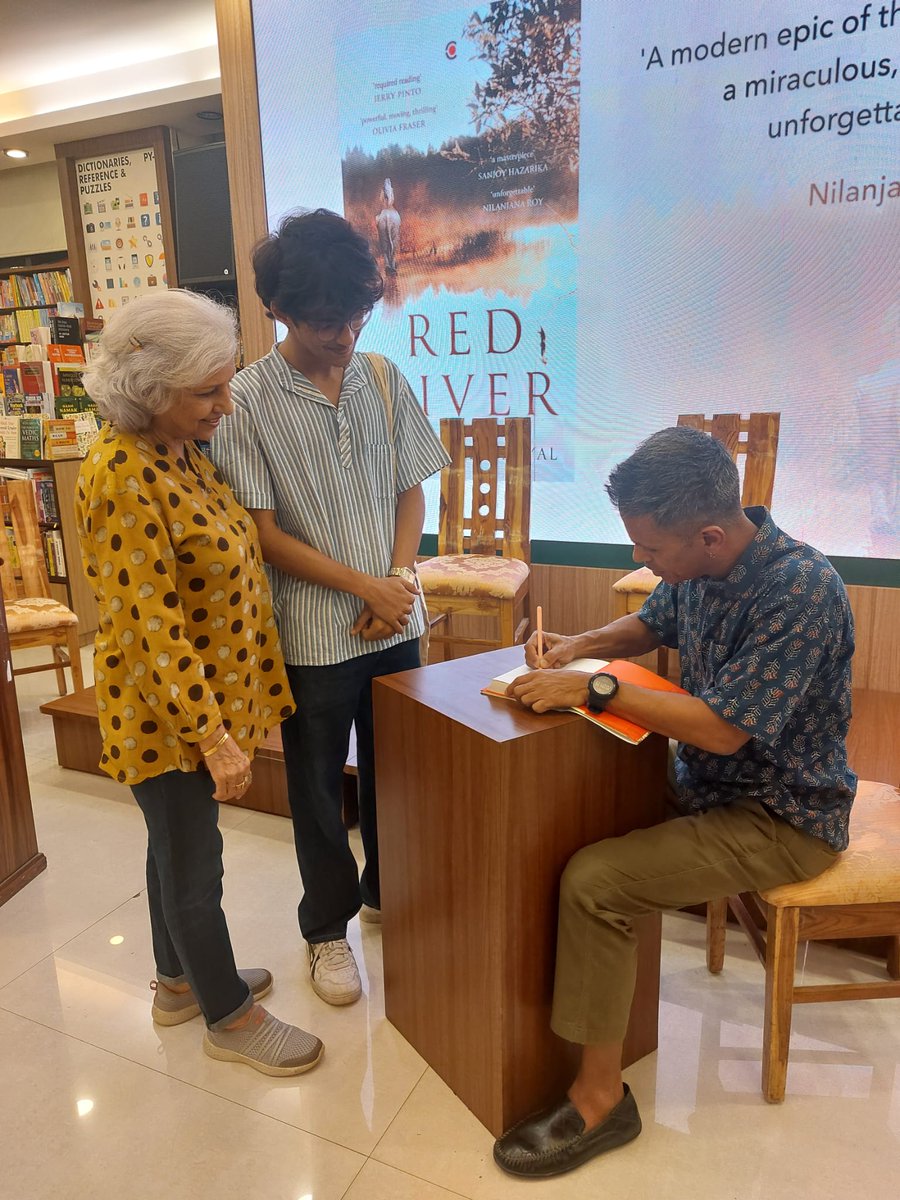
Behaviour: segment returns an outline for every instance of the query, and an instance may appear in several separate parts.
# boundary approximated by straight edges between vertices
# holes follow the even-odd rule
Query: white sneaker
[[[309,964],[312,987],[320,998],[332,1005],[345,1005],[355,1002],[362,993],[359,972],[347,938],[308,945]]]

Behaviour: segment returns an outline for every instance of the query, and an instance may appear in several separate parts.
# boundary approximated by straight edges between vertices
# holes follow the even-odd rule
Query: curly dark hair
[[[341,325],[360,312],[370,310],[383,295],[384,282],[367,241],[342,217],[324,208],[309,212],[291,214],[282,219],[277,230],[255,246],[252,257],[256,290],[269,316],[273,317],[273,306],[292,320]]]

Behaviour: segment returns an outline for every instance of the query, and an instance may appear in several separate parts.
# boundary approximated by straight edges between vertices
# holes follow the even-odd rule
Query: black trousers
[[[312,944],[346,937],[347,924],[358,912],[362,903],[380,908],[380,894],[371,691],[373,678],[419,666],[419,640],[415,639],[350,660],[327,666],[287,666],[287,672],[298,710],[282,724],[282,737],[297,856],[304,893],[297,910],[302,936]],[[347,759],[350,731],[356,725],[360,828],[366,860],[361,880],[342,819],[342,774]]]
[[[246,983],[237,974],[231,942],[222,907],[222,839],[218,826],[218,803],[211,797],[215,787],[209,773],[170,771],[131,787],[144,816],[148,832],[147,883],[153,947],[158,976],[166,983],[188,980],[209,1028],[222,1028],[250,1009],[253,1000]]]

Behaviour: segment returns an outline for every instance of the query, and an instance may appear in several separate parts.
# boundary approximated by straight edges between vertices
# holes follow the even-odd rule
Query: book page
[[[582,658],[574,660],[559,670],[586,672],[592,674],[605,669],[609,664],[604,660]],[[532,668],[523,663],[522,665],[507,672],[493,679],[488,686],[490,690],[503,691],[514,679],[531,672]]]

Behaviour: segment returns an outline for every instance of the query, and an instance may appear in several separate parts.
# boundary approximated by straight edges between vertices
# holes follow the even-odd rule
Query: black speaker
[[[185,287],[234,280],[234,256],[226,155],[224,141],[173,152],[174,212],[177,274],[179,285]]]

